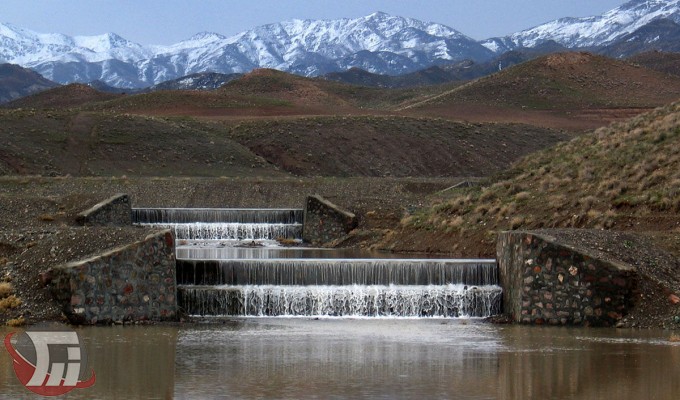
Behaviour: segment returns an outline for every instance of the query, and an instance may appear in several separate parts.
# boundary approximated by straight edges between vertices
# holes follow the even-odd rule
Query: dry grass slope
[[[460,245],[479,249],[480,253],[490,255],[494,253],[495,231],[523,228],[593,228],[658,232],[666,238],[671,250],[677,251],[680,247],[680,102],[637,117],[626,123],[618,123],[525,157],[508,172],[482,189],[478,188],[468,189],[451,196],[432,208],[406,218],[402,224],[408,229],[437,232],[451,236],[452,247]]]

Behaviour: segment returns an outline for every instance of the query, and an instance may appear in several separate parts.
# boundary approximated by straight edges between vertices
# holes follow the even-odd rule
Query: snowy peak
[[[0,59],[30,67],[47,77],[61,83],[82,82],[100,80],[110,85],[137,87],[148,86],[187,75],[206,72],[213,72],[226,74],[247,72],[255,68],[269,68],[309,75],[319,75],[358,66],[375,73],[390,74],[402,74],[441,63],[469,59],[485,61],[492,56],[491,52],[472,39],[447,26],[377,12],[364,17],[329,20],[295,20],[260,26],[228,38],[213,32],[202,32],[186,40],[167,46],[141,46],[112,33],[95,36],[81,36],[71,37],[59,34],[41,34],[8,25],[0,25]]]
[[[188,39],[191,41],[213,41],[222,40],[226,39],[226,37],[217,33],[211,32],[201,32]]]
[[[129,48],[133,49],[136,48],[141,50],[142,46],[129,41],[113,33],[108,33],[103,35],[91,36],[77,36],[73,38],[73,41],[76,46],[88,49],[94,52],[104,52],[122,48]]]
[[[72,37],[61,34],[46,34],[16,27],[10,24],[0,24],[0,57],[10,62],[32,67],[46,61],[76,62],[80,61],[93,62],[111,59],[117,59],[126,61],[137,60],[148,56],[149,52],[141,45],[131,42],[113,33],[94,36],[80,36]]]
[[[442,42],[446,40],[458,40],[459,46],[468,45],[474,47],[479,46],[474,40],[446,26],[427,23],[413,19],[393,16],[382,12],[378,12],[367,16],[354,19],[324,20],[295,20],[259,27],[229,39],[246,51],[256,50],[260,52],[258,59],[266,59],[286,61],[287,55],[298,49],[316,53],[322,56],[332,58],[345,57],[360,51],[387,51],[402,55],[408,51],[426,51],[436,42]],[[406,42],[399,39],[400,35],[409,31],[410,40]],[[442,58],[447,59],[457,58],[457,54],[445,52]],[[271,68],[277,65],[266,65]]]
[[[563,18],[502,38],[494,38],[486,40],[482,44],[491,50],[497,52],[501,52],[520,47],[533,47],[548,40],[552,40],[566,47],[577,48],[608,45],[625,35],[629,34],[658,19],[669,19],[676,22],[680,22],[680,0],[632,0],[599,16],[576,18]]]

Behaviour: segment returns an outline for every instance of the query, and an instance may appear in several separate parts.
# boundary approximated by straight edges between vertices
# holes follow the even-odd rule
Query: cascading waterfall
[[[496,263],[492,260],[382,259],[256,259],[252,260],[177,260],[178,271],[177,278],[178,284],[210,285],[295,285],[304,286],[327,285],[441,285],[456,284],[480,286],[497,284],[498,280]]]
[[[168,224],[168,226],[174,229],[177,240],[273,240],[279,238],[293,239],[302,237],[302,224],[283,224],[253,223],[207,223],[200,222],[196,223]]]
[[[273,246],[273,239],[283,238],[298,239],[302,236],[303,211],[294,209],[206,209],[133,209],[133,222],[137,224],[170,227],[174,229],[177,241],[184,244],[176,246],[178,297],[179,306],[188,314],[207,316],[317,316],[350,317],[485,317],[500,313],[502,290],[498,285],[496,260],[392,259],[322,259],[323,250],[316,249],[263,247],[243,248],[244,244],[260,246]],[[304,254],[311,254],[316,258],[306,258]]]
[[[483,317],[497,314],[500,310],[501,289],[497,286],[468,287],[463,285],[395,285],[306,286],[246,285],[242,286],[187,286],[182,289],[182,303],[188,313],[198,315],[290,316],[415,317]]]
[[[177,224],[202,222],[207,223],[240,223],[244,224],[248,223],[263,224],[301,224],[303,219],[303,209],[240,209],[202,208],[134,208],[132,211],[132,219],[133,223],[142,224]]]
[[[295,247],[275,247],[273,242],[261,242],[266,246],[250,247],[237,247],[243,242],[236,240],[222,240],[215,246],[210,247],[200,246],[181,246],[176,248],[176,258],[180,260],[215,260],[256,259],[305,258],[303,257],[315,258],[324,257],[330,253],[334,253],[334,249]]]
[[[302,238],[302,226],[303,210],[297,209],[216,209],[212,208],[178,209],[162,208],[158,209],[142,208],[134,208],[132,212],[132,219],[134,224],[172,228],[175,233],[175,238],[180,241],[213,240],[253,240],[298,239]]]
[[[500,313],[502,291],[498,284],[497,268],[494,260],[465,260],[351,259],[243,259],[237,260],[177,260],[177,279],[180,286],[180,305],[192,315],[270,316],[437,317],[485,317]]]

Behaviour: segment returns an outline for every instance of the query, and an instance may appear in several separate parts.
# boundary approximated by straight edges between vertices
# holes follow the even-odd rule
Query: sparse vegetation
[[[0,282],[0,299],[4,299],[8,297],[12,294],[14,290],[12,285],[8,282]]]
[[[26,320],[23,316],[19,316],[18,318],[9,319],[6,323],[7,326],[12,327],[20,327],[26,325]]]
[[[421,212],[417,219],[405,219],[403,225],[415,229],[438,230],[443,221],[451,221],[464,232],[456,240],[468,243],[479,240],[485,241],[483,253],[492,256],[494,239],[488,237],[487,232],[507,229],[557,227],[609,229],[616,228],[625,229],[629,221],[652,221],[660,215],[671,227],[680,220],[680,102],[640,116],[626,123],[615,124],[531,155],[516,163],[511,170],[480,188],[467,189],[454,194],[440,204]]]
[[[0,313],[4,313],[16,308],[20,306],[22,303],[21,299],[20,299],[15,295],[10,295],[6,297],[1,299],[0,300]]]

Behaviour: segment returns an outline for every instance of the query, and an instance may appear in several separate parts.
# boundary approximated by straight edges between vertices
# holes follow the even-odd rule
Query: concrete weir
[[[445,318],[468,317],[486,317],[500,313],[502,290],[498,283],[498,269],[495,260],[334,258],[305,255],[304,250],[295,258],[266,258],[280,253],[271,250],[282,249],[276,240],[286,239],[290,242],[300,244],[303,237],[313,243],[328,243],[344,235],[356,225],[356,217],[317,196],[310,196],[304,209],[134,209],[122,212],[138,225],[154,226],[164,230],[137,243],[85,260],[61,266],[51,271],[51,288],[71,322],[88,324],[145,320],[176,320],[180,311],[191,315],[222,316],[435,317]],[[130,207],[126,198],[112,198],[107,204]],[[98,223],[106,223],[107,216],[116,218],[119,213],[106,212],[97,217]],[[208,255],[214,259],[192,259]],[[250,246],[245,253],[240,246]]]

